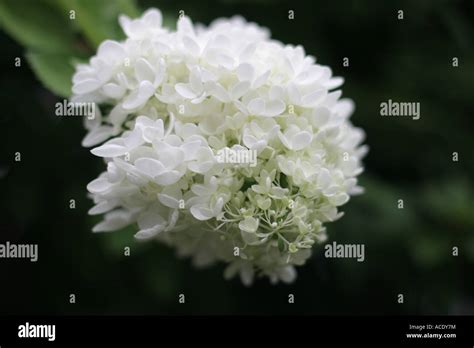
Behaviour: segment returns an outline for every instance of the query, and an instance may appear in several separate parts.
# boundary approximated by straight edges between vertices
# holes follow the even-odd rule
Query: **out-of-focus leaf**
[[[176,13],[169,11],[162,11],[163,15],[163,27],[164,27],[171,30],[176,30],[176,26],[178,18],[179,18],[176,14]]]
[[[29,63],[39,80],[49,89],[56,94],[63,97],[69,97],[71,93],[72,77],[74,70],[69,56],[65,55],[46,53],[40,53],[30,52],[26,54],[26,56]]]
[[[63,97],[69,97],[71,93],[71,80],[74,70],[72,62],[83,56],[80,43],[75,37],[76,32],[82,32],[89,43],[94,47],[104,40],[120,38],[122,34],[117,22],[119,14],[126,14],[132,17],[138,16],[139,12],[132,0],[99,1],[93,0],[48,0],[26,1],[2,0],[0,4],[0,19],[2,28],[25,46],[28,52],[26,56],[38,79],[49,89],[56,94]]]
[[[69,52],[74,51],[74,41],[73,33],[65,16],[61,14],[56,7],[52,6],[50,2],[45,0],[27,1],[2,0],[0,3],[0,26],[23,45],[32,48],[46,52]]]
[[[113,233],[106,233],[107,238],[103,238],[104,244],[109,256],[116,258],[117,257],[124,257],[125,246],[130,248],[130,253],[134,255],[139,251],[142,251],[147,248],[151,247],[152,243],[144,243],[136,240],[133,236],[138,231],[138,227],[136,225],[132,224],[118,231],[114,231]]]
[[[426,213],[431,215],[441,223],[448,223],[458,228],[471,229],[474,225],[474,215],[472,214],[474,203],[474,193],[468,179],[464,177],[452,177],[450,181],[442,182],[438,182],[427,184],[423,193],[426,204]]]
[[[70,16],[74,10],[74,19],[71,19],[72,25],[76,25],[79,30],[83,33],[87,40],[93,47],[97,47],[101,42],[107,39],[119,39],[124,36],[118,24],[118,15],[123,14],[133,17],[137,17],[140,14],[133,0],[128,0],[98,1],[96,0],[58,0],[58,6],[62,11]]]

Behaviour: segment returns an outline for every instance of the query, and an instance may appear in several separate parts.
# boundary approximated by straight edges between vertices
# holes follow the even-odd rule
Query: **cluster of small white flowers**
[[[193,25],[187,16],[178,20],[176,32],[162,28],[162,15],[157,9],[150,9],[138,20],[120,16],[120,23],[128,38],[124,42],[104,41],[88,64],[78,66],[73,79],[73,102],[97,102],[103,112],[85,123],[89,131],[82,144],[88,148],[110,139],[90,152],[105,159],[108,169],[87,186],[96,204],[89,214],[105,214],[105,219],[93,228],[96,232],[117,230],[134,223],[138,224],[137,240],[158,239],[176,248],[181,255],[192,256],[198,266],[218,261],[227,261],[226,278],[239,274],[244,284],[250,284],[255,276],[267,276],[273,281],[292,282],[296,275],[294,265],[302,265],[311,254],[312,244],[326,240],[324,222],[333,221],[342,215],[337,208],[349,201],[349,196],[361,191],[355,177],[362,172],[361,159],[367,148],[361,145],[365,134],[348,121],[354,105],[350,100],[340,98],[341,90],[333,91],[343,83],[342,78],[333,77],[330,68],[315,63],[315,57],[307,56],[301,46],[285,45],[269,38],[269,31],[239,17],[217,20],[208,27]],[[216,153],[223,149],[257,151],[257,165],[227,163],[216,160]]]

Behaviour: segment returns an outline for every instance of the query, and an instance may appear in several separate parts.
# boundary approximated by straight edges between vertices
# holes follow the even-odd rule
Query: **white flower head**
[[[299,46],[285,45],[270,38],[269,31],[239,17],[217,20],[207,27],[193,25],[188,17],[179,18],[176,31],[163,28],[161,11],[150,9],[138,20],[121,16],[119,22],[128,38],[122,42],[106,40],[87,64],[79,65],[73,78],[73,100],[97,103],[103,109],[93,121],[85,123],[88,133],[83,142],[95,156],[104,157],[108,169],[87,186],[95,203],[89,214],[105,214],[104,220],[93,228],[96,232],[117,230],[134,223],[136,227],[136,238],[140,240],[160,240],[176,248],[179,254],[192,257],[197,265],[204,266],[216,261],[228,263],[225,278],[238,274],[244,284],[249,285],[255,276],[266,276],[272,281],[292,282],[296,277],[295,266],[302,265],[311,255],[312,245],[326,240],[326,223],[342,217],[339,207],[347,202],[350,196],[363,190],[357,186],[357,177],[362,171],[361,159],[368,149],[361,145],[365,134],[349,122],[354,106],[352,100],[340,99],[342,78],[333,77],[330,67],[320,65]],[[257,160],[252,163],[246,162],[254,153]],[[225,150],[227,161],[217,158]]]

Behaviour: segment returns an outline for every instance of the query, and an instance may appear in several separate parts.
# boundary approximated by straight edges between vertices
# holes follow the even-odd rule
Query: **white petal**
[[[224,278],[227,280],[233,278],[239,270],[239,263],[237,262],[233,262],[227,266],[224,272]]]
[[[120,15],[119,18],[119,23],[123,31],[128,35],[129,35],[129,30],[131,22],[131,20],[128,16],[124,15]]]
[[[331,197],[329,197],[329,201],[336,206],[339,206],[345,204],[349,199],[349,195],[347,195],[347,194],[343,192],[339,194]]]
[[[167,149],[160,152],[160,159],[164,166],[169,169],[174,169],[184,161],[184,153],[179,147],[175,147],[169,146]]]
[[[249,135],[247,134],[243,136],[243,141],[244,145],[250,148],[257,142],[257,138],[252,135]]]
[[[342,92],[341,90],[338,90],[328,93],[324,101],[324,104],[327,106],[331,107],[335,105],[342,94]]]
[[[155,72],[155,71],[149,62],[145,59],[141,58],[136,61],[135,66],[135,75],[138,81],[148,81],[152,83],[154,82],[156,73]]]
[[[179,206],[179,201],[173,197],[165,194],[158,194],[158,198],[161,203],[166,206],[172,208],[178,208]]]
[[[137,117],[135,123],[135,127],[139,127],[142,128],[146,127],[150,127],[154,126],[154,122],[151,118],[142,115]]]
[[[115,201],[102,201],[100,202],[89,210],[88,213],[90,215],[96,215],[105,213],[109,211],[115,207],[117,205]]]
[[[96,79],[89,78],[81,81],[73,85],[72,90],[73,94],[84,94],[92,92],[99,88],[101,85],[100,81]]]
[[[139,158],[134,163],[136,168],[141,172],[153,178],[154,177],[162,173],[165,169],[164,165],[159,161],[154,159],[148,158]]]
[[[145,143],[145,142],[142,136],[142,130],[138,128],[133,131],[129,132],[126,136],[123,137],[125,146],[126,146],[127,150],[130,150],[140,146]]]
[[[239,110],[242,114],[247,115],[248,111],[247,106],[246,108],[245,104],[238,100],[234,100],[234,104]]]
[[[263,115],[265,116],[272,117],[279,115],[284,111],[286,107],[285,103],[281,100],[275,99],[277,100],[271,100],[266,102],[265,105],[265,110]]]
[[[309,145],[311,143],[312,139],[312,134],[306,131],[304,131],[297,133],[293,138],[291,143],[292,145],[292,149],[296,151],[303,149]]]
[[[175,170],[174,170],[155,176],[154,180],[157,184],[165,186],[172,185],[176,183],[182,176],[182,174]]]
[[[325,168],[321,168],[321,170],[318,176],[317,183],[318,188],[323,189],[324,189],[328,188],[331,182],[331,178],[329,170]]]
[[[124,171],[117,166],[113,161],[111,161],[107,163],[107,175],[108,179],[111,183],[115,183],[119,182],[123,179],[125,175]]]
[[[251,245],[257,243],[259,240],[257,236],[254,232],[248,232],[242,229],[240,230],[243,241],[247,244]]]
[[[196,67],[194,67],[191,71],[189,78],[189,83],[191,88],[197,95],[202,93],[203,91],[203,86],[201,76],[201,72],[200,68]]]
[[[157,28],[161,27],[162,23],[162,15],[161,11],[155,8],[154,8],[147,10],[144,14],[142,18],[143,18],[144,23],[151,27]]]
[[[138,219],[138,226],[140,227],[140,231],[136,233],[134,237],[137,239],[144,240],[149,239],[154,237],[165,229],[167,222],[162,216],[157,213],[152,211],[147,212],[142,214]]]
[[[98,147],[91,150],[91,153],[99,157],[114,157],[124,155],[128,151],[126,147],[122,145],[114,143],[110,141]]]
[[[249,286],[252,284],[255,272],[251,264],[246,264],[241,268],[240,273],[240,277],[242,282],[245,286]]]
[[[208,194],[213,193],[209,191],[209,187],[199,184],[194,184],[193,186],[192,184],[191,191],[194,193],[199,196],[204,196]]]
[[[201,221],[209,220],[213,217],[213,213],[210,209],[203,205],[195,205],[191,207],[190,211],[193,216],[197,219]]]
[[[120,210],[116,210],[106,214],[105,220],[93,227],[93,232],[107,232],[111,231],[118,230],[130,224],[130,214],[126,211]]]
[[[82,141],[82,146],[85,147],[89,147],[94,146],[108,139],[112,134],[112,132],[113,128],[109,126],[100,126],[94,129],[93,129],[86,135]]]
[[[108,117],[110,122],[117,128],[121,128],[122,125],[128,115],[128,111],[124,110],[121,106],[120,104],[117,104],[110,112]]]
[[[233,88],[232,88],[230,93],[232,97],[233,100],[238,99],[242,97],[248,91],[250,87],[250,82],[246,81],[245,81],[237,83]]]
[[[180,189],[176,187],[172,186],[173,187],[168,187],[163,190],[162,193],[159,193],[158,196],[159,201],[164,205],[168,207],[176,209],[179,208],[179,203],[182,198],[182,193]]]
[[[326,124],[330,118],[331,112],[328,108],[324,107],[319,107],[313,110],[312,116],[313,126],[319,128]]]
[[[220,54],[217,56],[217,60],[218,64],[225,68],[229,70],[232,70],[234,67],[234,58],[225,54]]]
[[[239,80],[242,81],[252,81],[254,76],[254,69],[252,65],[248,63],[244,63],[239,65],[236,72]]]
[[[108,62],[116,62],[124,59],[126,53],[123,45],[118,42],[111,40],[107,40],[102,42],[98,48],[98,52],[97,55],[105,61]]]
[[[164,227],[152,227],[154,228],[144,229],[139,231],[133,236],[138,240],[146,240],[154,238],[157,235],[164,230]]]
[[[201,72],[201,79],[203,83],[211,81],[215,81],[218,79],[216,75],[212,72],[204,68],[200,68]]]
[[[289,149],[292,149],[292,146],[285,135],[281,132],[280,131],[277,133],[280,140],[283,145]]]
[[[159,214],[155,212],[148,210],[148,211],[140,215],[137,222],[140,229],[144,229],[151,228],[156,226],[165,225],[166,223],[165,219]]]
[[[98,127],[102,124],[102,114],[100,109],[98,105],[94,103],[94,110],[93,117],[84,117],[84,127],[89,131],[94,129]]]
[[[193,142],[189,142],[185,143],[180,147],[184,153],[184,160],[187,161],[194,159],[200,147],[201,142],[199,141],[191,141]]]
[[[291,283],[295,281],[297,275],[296,272],[295,268],[292,266],[286,266],[279,271],[279,277],[283,282],[287,283]]]
[[[255,218],[251,217],[245,217],[245,219],[239,222],[239,226],[240,230],[250,233],[254,233],[257,231],[259,224],[259,220]]]
[[[344,99],[340,99],[334,107],[334,111],[344,118],[348,118],[353,112],[355,108],[355,105],[353,101],[349,99],[345,98]]]
[[[198,104],[202,103],[203,100],[207,98],[207,95],[206,94],[202,94],[201,96],[192,100],[191,101],[192,104]]]
[[[184,98],[189,99],[193,99],[197,97],[197,94],[191,89],[189,84],[181,83],[177,83],[175,86],[175,88],[176,92]]]
[[[262,115],[265,110],[265,102],[263,99],[259,98],[254,98],[256,99],[251,100],[248,105],[248,110],[250,114],[255,115]]]
[[[207,173],[214,165],[214,162],[212,161],[207,161],[205,162],[192,162],[188,164],[188,168],[192,171],[196,173],[203,174]]]
[[[130,110],[138,108],[144,105],[148,100],[155,92],[155,88],[151,82],[147,81],[142,81],[139,86],[138,90],[133,91],[123,102],[122,107],[127,110]]]
[[[229,94],[225,88],[221,85],[215,82],[211,88],[210,93],[212,95],[220,101],[223,102],[228,102],[230,101],[230,97]]]
[[[183,39],[183,43],[185,47],[191,55],[195,57],[199,56],[201,50],[197,42],[193,40],[190,36],[184,36]]]
[[[221,197],[219,197],[213,209],[213,215],[216,216],[223,211],[222,210],[222,209],[224,205],[224,199]]]
[[[262,86],[268,79],[270,75],[271,71],[269,70],[267,71],[261,75],[253,82],[253,86],[252,87],[256,89]]]
[[[317,104],[318,102],[322,101],[327,94],[327,90],[325,89],[320,89],[306,95],[302,97],[301,101],[302,105],[307,106],[313,106]]]
[[[323,73],[323,67],[318,65],[314,65],[298,74],[295,79],[295,82],[299,84],[309,84],[313,83],[321,77]]]
[[[273,86],[270,88],[269,95],[270,99],[284,99],[285,95],[285,90],[280,86]]]
[[[113,185],[105,178],[101,177],[94,180],[87,185],[87,188],[89,192],[94,193],[101,193],[106,191],[112,187]]]
[[[297,87],[293,84],[289,84],[287,88],[288,97],[289,97],[291,103],[298,105],[302,104],[301,103],[301,95]]]
[[[143,137],[146,142],[151,143],[156,140],[160,140],[163,139],[164,135],[163,121],[161,119],[158,121],[161,121],[161,127],[160,125],[151,127],[144,127],[142,133],[143,131]]]
[[[177,22],[177,31],[180,33],[188,34],[189,35],[194,36],[194,32],[193,25],[189,17],[185,16],[180,16],[180,17]]]
[[[253,43],[248,44],[242,51],[239,57],[239,61],[245,61],[251,58],[256,50],[257,47],[257,43],[255,42],[251,42]]]
[[[323,85],[329,90],[337,88],[341,86],[344,82],[344,78],[340,77],[334,77],[332,78]]]
[[[126,90],[124,86],[114,83],[107,83],[102,87],[105,95],[110,98],[117,99],[122,98]]]

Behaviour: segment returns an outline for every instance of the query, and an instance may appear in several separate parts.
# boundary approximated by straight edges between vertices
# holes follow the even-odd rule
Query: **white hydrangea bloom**
[[[352,126],[348,119],[354,108],[352,101],[340,98],[342,78],[332,77],[331,68],[314,63],[316,58],[306,55],[302,46],[285,45],[269,38],[269,31],[239,17],[217,20],[208,27],[194,26],[186,16],[178,20],[176,32],[162,28],[162,15],[157,9],[150,9],[141,18],[132,20],[125,16],[120,17],[120,23],[128,38],[124,42],[104,41],[88,64],[78,66],[73,79],[73,101],[95,102],[102,107],[102,114],[85,122],[88,133],[83,142],[86,148],[104,143],[92,149],[93,154],[105,159],[108,169],[87,186],[96,204],[89,214],[105,214],[104,220],[93,228],[96,232],[117,230],[134,223],[138,225],[135,237],[142,240],[156,239],[175,247],[180,255],[193,257],[196,265],[206,265],[216,261],[228,262],[225,278],[239,274],[244,284],[250,284],[255,276],[268,276],[271,281],[292,282],[296,276],[294,266],[304,264],[311,254],[312,244],[326,240],[324,222],[334,221],[342,215],[337,208],[349,201],[349,196],[361,192],[356,178],[362,171],[361,160],[367,148],[360,145],[364,137],[363,131]],[[215,156],[224,149],[257,151],[257,163],[224,163]]]

